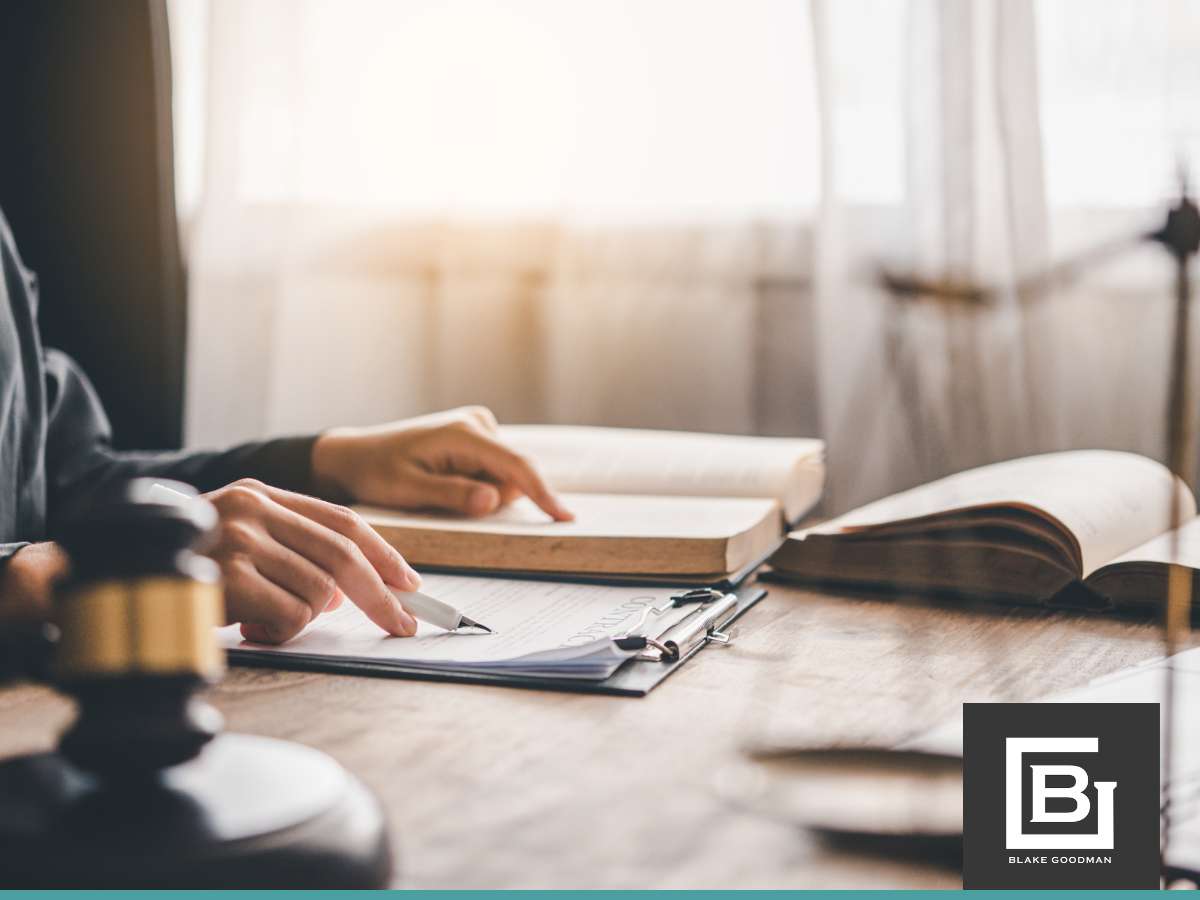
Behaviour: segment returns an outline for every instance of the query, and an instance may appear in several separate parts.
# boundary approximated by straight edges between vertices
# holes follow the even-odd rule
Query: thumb
[[[481,516],[495,511],[501,504],[500,490],[494,484],[456,475],[440,475],[424,472],[414,472],[406,481],[397,498],[401,506],[430,507],[462,513],[471,516]]]
[[[278,644],[282,642],[265,624],[257,623],[245,622],[240,624],[240,631],[244,639],[255,643],[266,644]]]

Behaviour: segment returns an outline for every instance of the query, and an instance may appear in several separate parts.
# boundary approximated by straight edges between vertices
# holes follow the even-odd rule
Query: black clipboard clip
[[[646,651],[638,659],[649,661],[674,662],[687,656],[700,646],[710,643],[729,644],[731,636],[722,630],[737,613],[738,595],[709,588],[699,588],[673,595],[668,601],[655,607],[647,607],[638,622],[627,633],[612,638],[620,649]],[[632,633],[643,629],[649,615],[661,615],[671,609],[693,604],[697,607],[687,616],[669,627],[656,637]]]

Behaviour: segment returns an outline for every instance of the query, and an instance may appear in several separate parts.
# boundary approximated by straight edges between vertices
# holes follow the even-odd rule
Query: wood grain
[[[738,625],[733,646],[709,648],[644,700],[345,676],[235,669],[213,694],[231,729],[300,741],[331,753],[381,795],[393,828],[399,888],[946,888],[960,885],[958,873],[934,866],[832,851],[795,829],[730,808],[714,790],[714,773],[738,761],[740,748],[756,742],[893,742],[953,716],[963,700],[1021,700],[1061,690],[1161,653],[1161,638],[1154,625],[1014,609],[970,609],[880,598],[839,596],[772,584],[769,596]],[[0,692],[0,754],[47,748],[70,715],[70,705],[45,688],[19,687]]]

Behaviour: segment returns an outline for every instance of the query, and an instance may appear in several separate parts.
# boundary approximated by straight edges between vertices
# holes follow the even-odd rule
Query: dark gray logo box
[[[1158,703],[965,703],[964,708],[964,887],[970,889],[1158,889],[1160,869],[1160,731]],[[1099,812],[1095,782],[1113,781],[1113,849],[1009,849],[1006,845],[1006,742],[1008,738],[1098,738],[1098,752],[1041,752],[1025,755],[1021,765],[1022,832],[1036,835],[1095,834]],[[1087,795],[1092,809],[1081,822],[1032,822],[1033,764],[1080,766],[1088,775]],[[1046,801],[1046,812],[1073,810],[1075,801],[1052,797]],[[1050,776],[1046,787],[1067,787],[1069,779]]]

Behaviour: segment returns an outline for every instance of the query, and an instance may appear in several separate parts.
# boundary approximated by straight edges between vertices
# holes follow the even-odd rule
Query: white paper
[[[795,520],[819,498],[824,478],[824,443],[816,439],[766,437],[614,428],[518,425],[501,427],[501,438],[515,449],[535,459],[549,483],[561,492],[720,497],[756,497],[781,501],[789,520]]]
[[[1166,564],[1175,562],[1195,568],[1200,568],[1200,518],[1193,518],[1181,525],[1177,532],[1168,531],[1114,559],[1111,564],[1130,562],[1150,562]]]
[[[661,606],[679,589],[637,586],[615,586],[429,574],[423,576],[422,591],[457,607],[461,613],[494,629],[496,633],[451,632],[420,622],[416,637],[402,638],[387,635],[348,600],[336,611],[321,616],[300,635],[279,647],[244,642],[236,624],[218,630],[221,646],[230,650],[429,665],[512,670],[511,660],[556,649],[574,651],[530,661],[532,668],[557,671],[576,666],[613,670],[624,659],[610,654],[611,641],[597,641],[624,633],[636,625],[645,608]],[[655,636],[693,611],[693,605],[650,616],[641,632]]]

